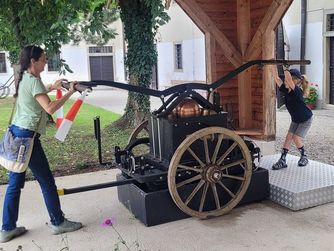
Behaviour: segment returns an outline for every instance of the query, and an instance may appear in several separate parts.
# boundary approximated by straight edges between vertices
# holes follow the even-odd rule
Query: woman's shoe
[[[3,229],[0,233],[0,242],[3,243],[7,242],[18,236],[22,235],[27,232],[26,228],[24,227],[17,227],[15,229],[8,231],[4,231]]]
[[[52,234],[56,235],[68,232],[72,232],[77,230],[81,228],[82,228],[82,223],[78,222],[76,222],[70,221],[65,218],[63,222],[59,225],[58,226],[52,225]]]

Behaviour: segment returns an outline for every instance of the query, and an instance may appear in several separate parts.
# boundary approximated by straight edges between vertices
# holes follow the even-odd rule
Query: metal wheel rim
[[[129,137],[128,142],[127,144],[129,145],[131,143],[135,140],[137,139],[137,137],[141,131],[145,130],[148,133],[149,132],[148,127],[148,120],[145,120],[142,122],[134,129]]]

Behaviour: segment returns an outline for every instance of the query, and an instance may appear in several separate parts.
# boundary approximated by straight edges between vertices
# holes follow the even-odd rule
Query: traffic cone
[[[56,112],[56,128],[59,128],[62,122],[64,115],[63,110],[63,106],[59,108]],[[56,95],[56,99],[58,100],[62,98],[62,91],[61,89],[57,89]]]
[[[82,94],[75,102],[72,106],[71,108],[66,115],[56,133],[55,138],[63,142],[65,139],[77,114],[83,102],[85,97],[87,94],[87,90],[82,93]]]

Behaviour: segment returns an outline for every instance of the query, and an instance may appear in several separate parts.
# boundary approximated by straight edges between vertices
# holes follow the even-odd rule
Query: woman
[[[69,90],[61,99],[52,101],[46,93],[51,90],[60,89],[62,80],[57,80],[47,91],[41,80],[40,74],[43,70],[47,61],[44,52],[40,47],[34,46],[27,46],[21,51],[20,60],[21,69],[15,95],[16,99],[16,110],[14,114],[10,130],[15,137],[33,137],[35,130],[37,133],[34,142],[31,158],[28,165],[41,188],[46,206],[51,220],[51,226],[53,234],[59,234],[74,231],[81,228],[82,224],[78,222],[73,222],[66,219],[61,209],[60,201],[57,192],[57,188],[46,157],[39,138],[40,134],[45,134],[47,118],[47,113],[52,114],[64,104],[75,91],[74,86],[76,83],[72,82]],[[7,242],[14,238],[23,234],[27,231],[24,227],[17,227],[16,224],[18,218],[20,194],[25,182],[25,173],[18,173],[10,172],[8,186],[4,200],[2,224],[2,230],[0,233],[0,242]]]
[[[303,139],[306,135],[311,125],[313,116],[312,112],[306,105],[304,101],[304,97],[307,97],[309,93],[309,83],[304,75],[303,75],[296,69],[284,70],[285,81],[284,82],[280,79],[278,75],[276,66],[272,66],[271,71],[274,77],[276,83],[279,87],[279,90],[284,93],[285,97],[285,104],[288,111],[291,117],[292,122],[291,122],[283,147],[280,159],[272,166],[272,170],[278,170],[283,168],[287,168],[286,157],[289,151],[292,141],[295,144],[299,151],[301,156],[298,162],[298,166],[306,166],[308,162],[304,147]]]

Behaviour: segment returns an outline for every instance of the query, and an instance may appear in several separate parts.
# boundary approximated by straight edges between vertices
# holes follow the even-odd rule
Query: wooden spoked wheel
[[[246,145],[242,139],[232,131],[228,129],[219,127],[208,127],[195,132],[187,137],[179,146],[176,150],[171,160],[168,172],[168,188],[173,200],[180,209],[187,214],[196,217],[204,219],[213,216],[219,216],[228,212],[238,204],[246,192],[250,182],[252,171],[252,163],[250,153]]]
[[[129,145],[138,139],[143,138],[147,138],[149,137],[148,120],[145,120],[142,122],[134,129],[129,137],[128,141],[128,145]],[[141,152],[137,152],[139,153],[144,153],[149,152],[149,144],[144,144],[144,146],[142,145],[137,147],[141,149],[136,149]]]

